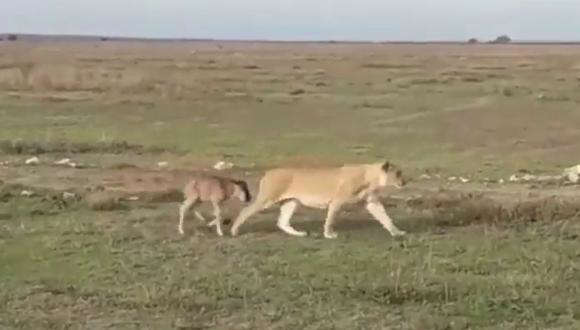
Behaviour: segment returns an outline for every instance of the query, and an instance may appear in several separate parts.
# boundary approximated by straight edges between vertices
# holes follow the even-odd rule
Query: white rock
[[[137,196],[131,196],[127,198],[127,200],[132,201],[138,201],[139,199],[139,197]]]
[[[580,177],[580,163],[579,165],[573,166],[565,169],[563,173],[563,176],[567,178],[570,182],[576,183],[579,181]]]
[[[53,163],[56,165],[67,165],[72,162],[71,161],[69,158],[66,158],[62,159]]]
[[[39,158],[35,156],[35,157],[30,158],[25,161],[25,164],[30,165],[35,165],[40,163],[40,162]]]
[[[459,180],[460,178],[461,182],[466,183],[470,181],[469,179],[463,177],[459,177]]]
[[[427,174],[422,174],[420,177],[420,179],[431,179],[431,176]]]
[[[68,192],[63,192],[62,197],[63,195],[63,199],[67,200],[68,199],[74,199],[76,196],[76,194]]]
[[[73,168],[77,168],[78,164],[77,166],[77,163],[71,162],[66,165],[68,165]]]
[[[458,177],[452,176],[447,179],[450,181],[455,181],[457,178]]]
[[[500,179],[499,179],[498,183],[503,184],[504,184],[504,179],[502,178]]]
[[[213,166],[214,169],[219,170],[224,170],[233,168],[234,164],[230,162],[220,161]]]
[[[538,176],[537,179],[539,181],[552,181],[559,180],[563,177],[560,175],[540,175],[542,176]]]
[[[34,192],[27,190],[23,190],[20,195],[26,197],[30,197],[34,195]]]
[[[512,174],[509,179],[510,182],[516,182],[520,180],[517,176],[518,175]]]
[[[529,174],[526,174],[521,178],[525,181],[532,181],[537,179],[537,176]]]
[[[162,162],[158,162],[157,165],[157,166],[161,168],[165,168],[169,166],[169,163],[166,161],[160,161]]]

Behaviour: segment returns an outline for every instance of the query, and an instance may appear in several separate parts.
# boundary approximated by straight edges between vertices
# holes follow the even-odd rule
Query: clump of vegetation
[[[300,95],[306,93],[306,91],[304,89],[300,88],[293,90],[288,94],[293,95]]]
[[[122,203],[120,197],[116,195],[109,192],[96,192],[90,194],[85,197],[85,201],[89,209],[97,211],[107,211],[122,210],[127,209],[127,206]]]
[[[476,76],[466,76],[461,78],[461,80],[464,82],[481,82],[484,80],[480,77]]]
[[[476,38],[471,38],[468,40],[468,44],[475,44],[479,43],[478,39]]]
[[[419,67],[419,65],[413,64],[393,63],[366,63],[362,65],[363,68],[382,69],[406,69],[415,68]]]
[[[495,40],[491,41],[492,44],[506,44],[511,42],[513,40],[507,35],[500,35],[502,36],[498,36]]]
[[[503,87],[501,91],[504,96],[509,97],[513,96],[514,95],[514,91],[509,87]]]
[[[110,167],[108,168],[117,170],[130,169],[134,169],[139,167],[137,166],[129,163],[121,162],[122,163],[117,163],[110,166]]]
[[[439,83],[439,80],[435,78],[419,78],[415,79],[412,79],[410,83],[414,85],[420,85],[431,84],[435,84]]]

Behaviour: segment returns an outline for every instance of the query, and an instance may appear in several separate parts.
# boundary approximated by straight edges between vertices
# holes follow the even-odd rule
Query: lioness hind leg
[[[376,220],[380,222],[385,229],[389,231],[392,236],[401,236],[406,234],[406,232],[399,229],[394,225],[391,218],[387,215],[383,205],[376,201],[368,201],[366,207],[367,209]]]
[[[308,235],[305,231],[298,231],[293,228],[290,224],[290,220],[295,210],[298,205],[298,202],[294,200],[290,200],[281,205],[280,210],[280,215],[278,220],[277,225],[280,229],[290,235],[301,237]]]

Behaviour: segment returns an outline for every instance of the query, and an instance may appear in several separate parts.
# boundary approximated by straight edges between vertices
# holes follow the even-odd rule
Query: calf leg
[[[216,231],[219,236],[223,236],[223,234],[221,226],[222,219],[221,218],[221,210],[219,202],[212,202],[212,204],[214,209],[214,213],[215,219],[210,223],[215,223],[216,229]]]
[[[179,217],[178,232],[183,235],[184,234],[183,225],[185,216],[188,210],[197,202],[197,198],[188,198],[180,205],[179,210]]]
[[[201,221],[205,223],[206,221],[206,219],[199,211],[195,210],[194,209],[194,213],[197,218]]]

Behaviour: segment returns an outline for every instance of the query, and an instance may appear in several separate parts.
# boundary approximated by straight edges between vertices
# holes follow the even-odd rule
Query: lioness
[[[274,169],[266,172],[260,182],[258,195],[253,203],[242,210],[232,225],[231,232],[232,236],[236,236],[241,225],[251,216],[258,212],[280,202],[280,214],[277,224],[280,229],[288,234],[296,236],[306,236],[307,232],[295,230],[290,224],[290,219],[299,203],[312,208],[328,209],[324,227],[324,238],[336,238],[337,234],[333,229],[335,215],[344,204],[362,201],[366,202],[366,208],[377,221],[394,236],[405,235],[404,231],[398,229],[387,214],[378,197],[378,192],[389,186],[400,188],[405,184],[401,172],[397,167],[387,162],[374,164],[346,165],[341,167],[317,169],[302,169],[292,168]]]

